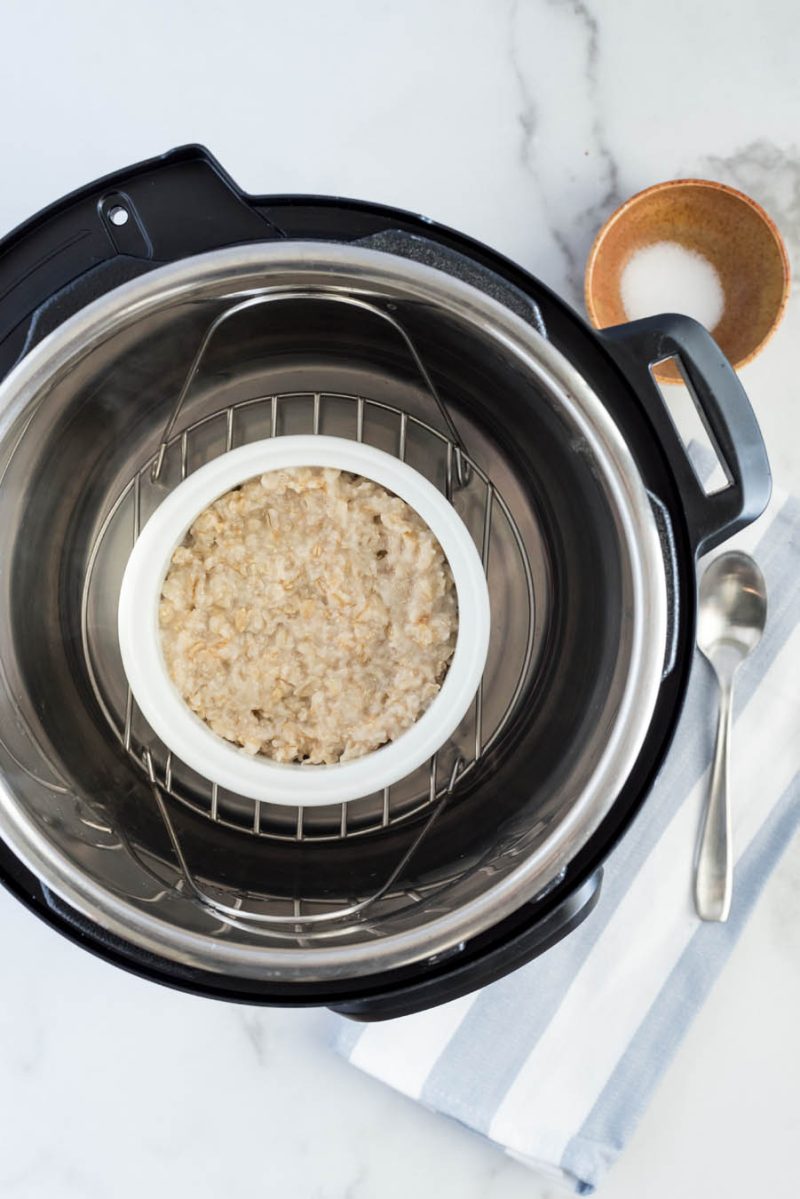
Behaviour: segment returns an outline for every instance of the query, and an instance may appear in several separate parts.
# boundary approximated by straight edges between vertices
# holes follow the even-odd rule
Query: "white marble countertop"
[[[0,75],[1,233],[64,193],[101,174],[188,141],[204,141],[242,186],[255,192],[328,192],[373,199],[426,213],[500,248],[578,304],[583,260],[598,223],[626,196],[661,179],[694,174],[732,182],[765,203],[800,259],[800,76],[796,67],[800,17],[792,0],[627,3],[623,0],[517,0],[342,0],[291,5],[270,0],[139,0],[136,4],[7,0],[3,7],[4,65]],[[173,993],[112,969],[61,939],[3,893],[0,898],[3,971],[0,989],[0,1194],[6,1199],[133,1199],[139,1196],[295,1196],[299,1199],[539,1197],[562,1193],[463,1129],[414,1105],[345,1065],[328,1048],[333,1016],[229,1006]],[[800,842],[793,843],[766,889],[753,918],[603,1193],[609,1199],[794,1194],[800,1115]],[[800,336],[800,311],[794,299],[779,335],[743,376],[763,426],[778,484],[800,490],[800,423],[794,347]]]

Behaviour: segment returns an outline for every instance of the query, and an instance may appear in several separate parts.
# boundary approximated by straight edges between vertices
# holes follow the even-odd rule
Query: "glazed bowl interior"
[[[51,335],[4,384],[0,501],[2,684],[2,830],[21,856],[75,907],[153,952],[215,970],[287,979],[361,974],[414,960],[488,925],[501,909],[488,902],[501,891],[506,912],[547,887],[602,820],[642,740],[663,664],[664,602],[657,534],[646,526],[641,547],[656,586],[645,594],[617,486],[555,377],[519,347],[530,345],[556,368],[555,354],[517,318],[433,271],[386,264],[384,255],[361,251],[364,275],[337,249],[322,269],[317,248],[295,278],[243,250],[207,257],[126,285]],[[181,479],[222,452],[260,437],[314,432],[361,440],[404,459],[450,498],[484,558],[491,602],[491,636],[482,686],[466,717],[434,758],[395,786],[351,804],[305,810],[258,803],[214,785],[171,755],[143,719],[128,691],[117,642],[116,617],[121,579],[137,533]],[[279,302],[242,308],[218,326],[186,391],[187,373],[215,320],[262,287],[298,288]],[[325,289],[359,298],[356,305],[331,301]],[[641,707],[630,734],[632,689]],[[642,659],[645,623],[653,643]]]
[[[717,273],[724,303],[718,320],[710,332],[736,370],[746,365],[762,350],[782,320],[791,289],[790,268],[787,250],[773,219],[750,196],[718,182],[698,179],[677,179],[657,184],[631,197],[610,216],[597,235],[586,264],[585,297],[588,314],[595,327],[604,328],[632,319],[623,304],[622,279],[627,264],[636,253],[653,245],[673,244],[703,259]],[[675,364],[661,364],[654,373],[664,382],[680,382],[682,378]]]

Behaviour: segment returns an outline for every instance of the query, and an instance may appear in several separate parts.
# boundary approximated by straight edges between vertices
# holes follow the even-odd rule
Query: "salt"
[[[691,316],[712,331],[720,320],[724,307],[724,294],[717,271],[707,259],[677,243],[664,241],[649,245],[633,255],[624,268],[621,280],[621,298],[628,319],[636,319],[656,314],[673,312]]]

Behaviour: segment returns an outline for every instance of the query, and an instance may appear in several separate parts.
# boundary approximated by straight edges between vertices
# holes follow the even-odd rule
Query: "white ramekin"
[[[426,762],[447,740],[464,717],[476,693],[485,666],[490,630],[490,604],[484,569],[470,533],[450,503],[424,476],[392,455],[365,444],[334,436],[282,436],[249,444],[223,454],[197,470],[170,493],[147,522],[132,551],[123,577],[118,610],[119,642],[124,668],[134,697],[146,720],[168,749],[196,772],[226,789],[251,799],[289,805],[318,806],[356,799],[388,787]],[[168,674],[161,648],[158,613],[162,585],[173,553],[200,512],[225,492],[267,471],[301,466],[331,467],[368,477],[405,500],[422,517],[439,541],[452,570],[458,599],[458,630],[454,656],[440,691],[421,718],[396,740],[359,759],[333,765],[280,764],[261,756],[252,756],[215,734],[185,703]]]

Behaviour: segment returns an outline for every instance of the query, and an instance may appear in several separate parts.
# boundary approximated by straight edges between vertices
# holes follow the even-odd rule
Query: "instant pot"
[[[695,635],[696,558],[760,515],[770,495],[769,469],[757,423],[737,378],[711,337],[690,319],[669,314],[596,333],[538,280],[484,245],[421,217],[373,204],[327,197],[244,195],[203,147],[185,147],[88,185],[25,223],[0,245],[0,871],[7,887],[53,927],[109,961],[182,990],[252,1003],[325,1004],[361,1020],[419,1011],[488,983],[545,951],[591,913],[602,886],[602,863],[643,803],[669,747],[685,694]],[[470,713],[431,759],[390,788],[347,803],[293,807],[228,792],[176,758],[148,727],[127,684],[116,633],[119,590],[128,557],[150,515],[196,469],[239,445],[287,434],[322,434],[370,444],[402,459],[439,488],[472,533],[490,589],[492,632],[486,668]],[[650,373],[653,364],[677,356],[727,477],[720,491],[706,494]]]

